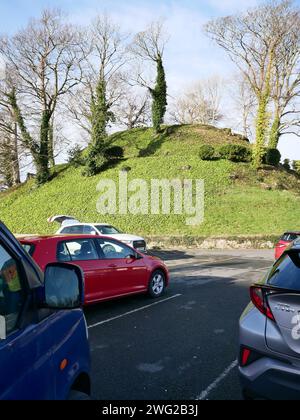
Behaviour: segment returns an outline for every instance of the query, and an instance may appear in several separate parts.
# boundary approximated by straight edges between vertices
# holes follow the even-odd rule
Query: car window
[[[58,244],[57,251],[57,260],[60,262],[71,262],[72,260],[71,256],[68,249],[67,244],[64,242],[62,242]]]
[[[292,242],[299,238],[299,235],[298,235],[294,233],[287,233],[282,236],[281,240],[288,242]]]
[[[96,227],[101,234],[105,236],[105,235],[110,236],[108,235],[120,234],[121,232],[112,226],[108,226],[98,225]]]
[[[102,252],[105,259],[125,259],[134,254],[134,251],[130,248],[125,245],[118,242],[112,240],[112,241],[108,240],[100,239],[97,241],[100,247]]]
[[[300,291],[300,255],[299,251],[292,251],[286,254],[277,261],[273,267],[268,278],[268,284],[272,286],[291,290]]]
[[[95,260],[99,259],[93,240],[84,239],[82,240],[78,240],[63,242],[58,245],[57,255],[59,262],[76,261],[84,261]]]
[[[35,245],[31,244],[22,244],[23,249],[32,257],[34,253],[35,249]]]
[[[0,243],[0,316],[5,318],[7,335],[16,329],[17,321],[24,303],[24,292],[21,283],[21,277],[17,262],[12,257],[4,248]]]
[[[84,226],[80,225],[74,225],[76,226],[71,226],[64,228],[61,232],[61,234],[80,235],[83,234]]]
[[[85,225],[84,227],[83,225],[83,234],[88,235],[96,235],[97,232],[96,231],[92,226]]]

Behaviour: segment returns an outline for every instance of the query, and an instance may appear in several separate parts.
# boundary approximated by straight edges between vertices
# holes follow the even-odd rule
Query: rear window
[[[93,240],[88,240],[82,239],[84,240],[77,240],[65,242],[58,243],[57,254],[57,258],[59,262],[82,261],[88,261],[95,260],[99,259],[99,257],[96,249]]]
[[[111,235],[120,234],[121,232],[114,227],[112,226],[103,226],[99,225],[95,227],[100,231],[100,233],[103,235],[107,235],[107,236]]]
[[[92,226],[86,225],[84,226],[83,227],[83,234],[86,235],[95,235],[97,233],[95,229]]]
[[[300,291],[300,252],[293,250],[286,254],[276,262],[271,271],[268,278],[267,284],[272,286],[290,290]]]
[[[32,257],[34,253],[35,249],[35,245],[31,244],[22,244],[23,249]]]
[[[72,226],[64,228],[61,232],[61,234],[79,235],[83,234],[84,230],[84,226],[80,225],[74,225],[76,226]]]
[[[299,235],[294,233],[286,233],[282,236],[281,240],[284,241],[288,242],[292,242],[299,238]]]

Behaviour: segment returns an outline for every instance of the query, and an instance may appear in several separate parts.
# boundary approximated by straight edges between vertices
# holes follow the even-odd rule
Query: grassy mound
[[[216,148],[228,143],[248,145],[241,137],[231,135],[228,130],[221,130],[207,126],[166,127],[164,134],[154,137],[151,129],[138,129],[114,134],[111,138],[113,145],[122,146],[125,151],[125,159],[119,161],[98,176],[88,178],[82,177],[82,168],[75,168],[69,165],[62,165],[55,168],[56,173],[52,181],[40,188],[36,188],[33,179],[16,189],[0,194],[0,218],[16,233],[54,233],[57,227],[48,225],[47,218],[55,214],[70,214],[83,221],[112,223],[124,231],[144,235],[190,235],[194,236],[233,235],[278,235],[289,229],[300,229],[299,214],[300,194],[300,182],[297,175],[282,169],[276,169],[269,167],[257,172],[248,163],[233,163],[225,160],[201,161],[198,156],[200,144],[213,144]],[[149,181],[154,178],[163,179],[205,179],[205,222],[197,227],[186,226],[186,216],[166,215],[133,216],[129,215],[104,216],[97,213],[96,204],[98,199],[97,184],[102,179],[118,180],[120,170],[126,167],[128,171],[128,181],[138,178]]]

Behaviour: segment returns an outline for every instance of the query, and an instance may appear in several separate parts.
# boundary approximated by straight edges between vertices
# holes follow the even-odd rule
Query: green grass
[[[83,221],[112,223],[124,231],[145,235],[186,235],[195,236],[276,235],[286,230],[300,228],[299,215],[300,198],[299,193],[299,180],[296,175],[283,170],[275,170],[268,168],[257,173],[247,164],[237,164],[222,160],[203,163],[198,157],[199,145],[209,142],[218,146],[228,142],[243,142],[239,138],[230,136],[227,132],[209,127],[199,127],[184,126],[182,127],[170,127],[165,134],[155,137],[150,129],[138,129],[113,135],[112,140],[114,145],[121,145],[125,150],[125,159],[98,176],[88,178],[82,177],[82,168],[63,165],[56,168],[57,175],[52,181],[40,188],[35,188],[33,180],[14,190],[0,194],[0,218],[16,233],[36,233],[43,234],[55,232],[57,226],[52,226],[47,223],[47,217],[56,214],[70,214]],[[96,206],[99,195],[96,189],[98,182],[105,178],[118,180],[119,171],[126,166],[131,168],[128,177],[129,181],[136,178],[148,180],[155,178],[205,179],[205,222],[201,225],[193,227],[187,226],[183,216],[136,216],[128,215],[104,216],[97,213]],[[271,186],[270,191],[264,187]]]

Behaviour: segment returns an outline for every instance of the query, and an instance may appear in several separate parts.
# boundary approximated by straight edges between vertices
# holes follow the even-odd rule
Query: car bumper
[[[300,368],[296,368],[291,365],[281,362],[269,359],[264,359],[246,368],[240,368],[240,379],[243,391],[245,396],[251,399],[280,400],[300,400]]]

